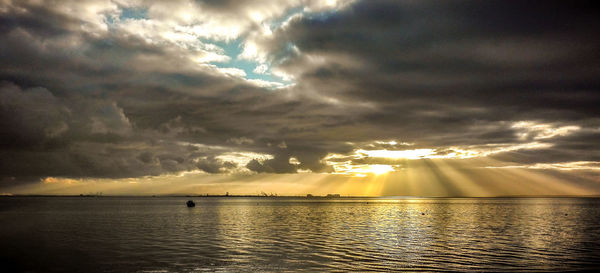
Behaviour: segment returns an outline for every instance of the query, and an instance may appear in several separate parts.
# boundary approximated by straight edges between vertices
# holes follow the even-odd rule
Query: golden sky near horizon
[[[359,196],[404,195],[421,196],[587,195],[600,193],[600,63],[597,14],[586,2],[551,3],[465,1],[460,3],[419,1],[300,0],[232,1],[132,1],[110,0],[20,1],[0,0],[0,186],[0,194],[83,194],[99,192],[112,195],[193,194],[258,194],[262,192],[290,195],[338,193]]]

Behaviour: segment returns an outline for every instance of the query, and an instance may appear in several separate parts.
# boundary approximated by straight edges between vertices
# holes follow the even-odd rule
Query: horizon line
[[[98,198],[103,197],[138,197],[142,198],[177,197],[184,197],[225,198],[246,198],[250,197],[255,198],[293,198],[316,199],[334,199],[357,198],[383,198],[404,199],[408,199],[412,198],[419,199],[433,198],[437,199],[450,198],[462,198],[466,199],[471,198],[479,198],[483,199],[488,198],[600,198],[600,195],[508,195],[486,196],[425,196],[393,195],[371,196],[343,195],[336,196],[318,195],[313,195],[309,196],[305,195],[274,195],[270,196],[247,194],[230,195],[208,194],[143,194],[139,195],[129,194],[111,194],[107,195],[103,194],[2,194],[0,197],[85,197],[87,198],[94,197]]]

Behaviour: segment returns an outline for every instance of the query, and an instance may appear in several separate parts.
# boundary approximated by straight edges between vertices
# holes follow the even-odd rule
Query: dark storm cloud
[[[277,173],[296,173],[299,169],[308,170],[315,172],[331,172],[333,171],[332,167],[323,162],[322,158],[327,155],[327,151],[311,146],[301,146],[297,147],[293,146],[289,146],[278,145],[280,146],[274,153],[274,158],[262,161],[257,160],[253,160],[248,163],[246,167],[251,171],[255,171],[260,173],[264,172]],[[296,159],[300,163],[296,164],[290,163],[292,158]]]
[[[286,158],[276,157],[273,159],[268,159],[261,163],[261,162],[255,159],[251,160],[246,166],[249,170],[254,171],[260,173],[295,173],[297,170],[295,166],[289,163],[289,157],[286,163]]]
[[[227,161],[223,161],[213,157],[211,158],[207,158],[199,159],[197,163],[196,164],[197,168],[208,173],[222,173],[227,171],[225,170],[231,169],[237,167],[237,164],[233,162]]]
[[[16,28],[24,28],[30,30],[37,35],[42,37],[46,37],[67,34],[82,23],[78,20],[68,16],[55,13],[42,6],[28,3],[24,1],[19,4],[20,8],[14,6],[8,5],[5,7],[9,10],[0,15],[0,33],[6,33],[11,31]]]
[[[277,33],[277,39],[266,39],[263,45],[275,52],[285,52],[290,42],[296,45],[300,54],[272,55],[274,63],[281,62],[280,68],[292,74],[299,74],[299,86],[314,89],[320,94],[349,102],[371,101],[378,105],[377,110],[363,115],[361,120],[355,121],[356,127],[370,126],[387,130],[373,130],[366,138],[394,138],[432,145],[466,144],[473,142],[517,142],[509,123],[500,126],[501,121],[536,120],[542,122],[564,122],[596,127],[600,100],[599,83],[600,60],[598,35],[600,27],[590,2],[580,1],[565,3],[561,1],[547,2],[543,5],[535,2],[478,1],[440,2],[363,1],[338,14],[298,17]],[[321,56],[327,60],[324,64],[312,64],[307,55]]]
[[[600,52],[598,12],[586,1],[509,1],[361,1],[338,11],[296,16],[268,37],[254,40],[265,51],[273,68],[292,75],[296,85],[282,90],[269,90],[255,86],[239,78],[227,76],[209,67],[198,67],[187,52],[167,43],[152,43],[133,32],[109,26],[106,30],[84,31],[81,20],[42,5],[15,3],[0,11],[0,80],[4,81],[0,91],[1,158],[0,175],[7,177],[133,177],[193,170],[216,174],[243,167],[217,157],[224,152],[241,151],[273,155],[273,159],[249,161],[245,167],[256,172],[291,173],[301,170],[330,173],[333,169],[322,160],[329,153],[349,154],[355,149],[401,149],[438,148],[442,152],[452,146],[524,143],[513,126],[515,122],[529,120],[557,127],[571,125],[583,128],[566,136],[537,140],[554,145],[546,149],[513,151],[494,155],[494,159],[523,163],[598,160],[598,140],[600,93]],[[209,10],[239,12],[235,1],[208,1],[199,4]],[[359,159],[355,163],[382,163],[381,159]],[[399,144],[376,142],[397,140]],[[290,164],[291,157],[298,160],[299,164]]]
[[[600,161],[600,131],[598,129],[580,132],[567,136],[554,138],[549,142],[553,144],[552,148],[508,152],[495,155],[491,158],[501,161],[522,164],[550,163],[577,161]]]
[[[0,173],[5,176],[45,176],[49,175],[75,177],[128,177],[192,169],[193,164],[189,160],[175,154],[188,155],[182,147],[175,145],[171,147],[147,144],[148,139],[136,132],[121,108],[113,102],[99,99],[82,98],[69,100],[56,97],[44,88],[21,89],[15,85],[5,83],[0,88],[0,115],[2,123],[0,129],[1,148]],[[155,160],[150,151],[155,150],[164,153]],[[137,156],[142,151],[149,153]]]

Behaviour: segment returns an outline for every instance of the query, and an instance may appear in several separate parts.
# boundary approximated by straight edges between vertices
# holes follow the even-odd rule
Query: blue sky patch
[[[121,13],[119,17],[120,20],[133,19],[139,20],[140,19],[147,19],[148,17],[147,10],[142,8],[123,8]]]
[[[273,75],[269,74],[269,70],[265,74],[255,73],[254,71],[257,66],[261,64],[253,61],[240,59],[238,57],[241,53],[243,49],[243,41],[242,37],[237,39],[228,41],[220,41],[206,40],[202,42],[213,44],[220,47],[224,50],[225,54],[231,58],[228,62],[213,62],[213,64],[220,68],[237,68],[243,70],[246,74],[245,78],[250,79],[257,79],[267,81],[285,83],[289,83],[282,79]]]

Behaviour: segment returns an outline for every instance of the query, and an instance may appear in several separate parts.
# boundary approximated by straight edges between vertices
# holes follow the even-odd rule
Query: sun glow
[[[360,149],[356,151],[356,154],[361,154],[369,157],[384,158],[394,158],[413,159],[417,159],[422,158],[429,157],[435,154],[435,151],[432,149],[425,149],[403,150],[366,150]]]
[[[197,171],[123,179],[84,179],[76,180],[60,177],[47,177],[38,183],[17,185],[4,189],[0,194],[74,194],[102,192],[107,195],[155,195],[192,194],[223,194],[227,192],[234,194],[258,194],[262,191],[276,193],[280,195],[304,195],[308,193],[316,195],[324,195],[331,193],[354,196],[475,196],[484,197],[514,195],[597,195],[599,191],[590,184],[573,183],[572,178],[581,174],[575,169],[571,169],[572,165],[590,168],[598,167],[597,162],[581,162],[561,163],[556,170],[562,173],[564,177],[555,177],[538,166],[534,168],[488,168],[484,166],[496,166],[502,163],[491,158],[479,158],[468,161],[443,159],[407,160],[403,166],[384,164],[361,164],[353,165],[348,162],[337,162],[334,174],[310,173],[284,174],[263,174],[249,175],[245,173],[219,174],[208,174]]]
[[[445,159],[452,160],[470,159],[477,158],[485,158],[494,154],[511,151],[540,149],[552,147],[552,143],[546,143],[534,141],[523,143],[508,143],[444,147],[445,148],[424,148],[404,150],[384,149],[356,149],[352,153],[344,154],[329,154],[324,158],[324,162],[334,168],[334,173],[339,174],[357,177],[365,177],[370,174],[375,175],[379,175],[404,169],[407,164],[411,161],[430,160],[441,160]],[[400,143],[395,141],[377,141],[366,146],[369,147],[375,147],[382,144],[387,145],[393,145],[400,144],[404,146],[409,146],[414,144],[404,142]]]
[[[368,172],[372,173],[376,175],[380,175],[394,170],[392,166],[388,165],[376,164],[372,165],[368,165],[368,169],[367,167]]]
[[[375,175],[381,175],[390,172],[394,171],[394,167],[392,165],[380,164],[371,164],[353,165],[348,162],[343,163],[334,165],[335,173],[338,174],[344,174],[351,175],[357,177],[365,177],[370,174]]]

